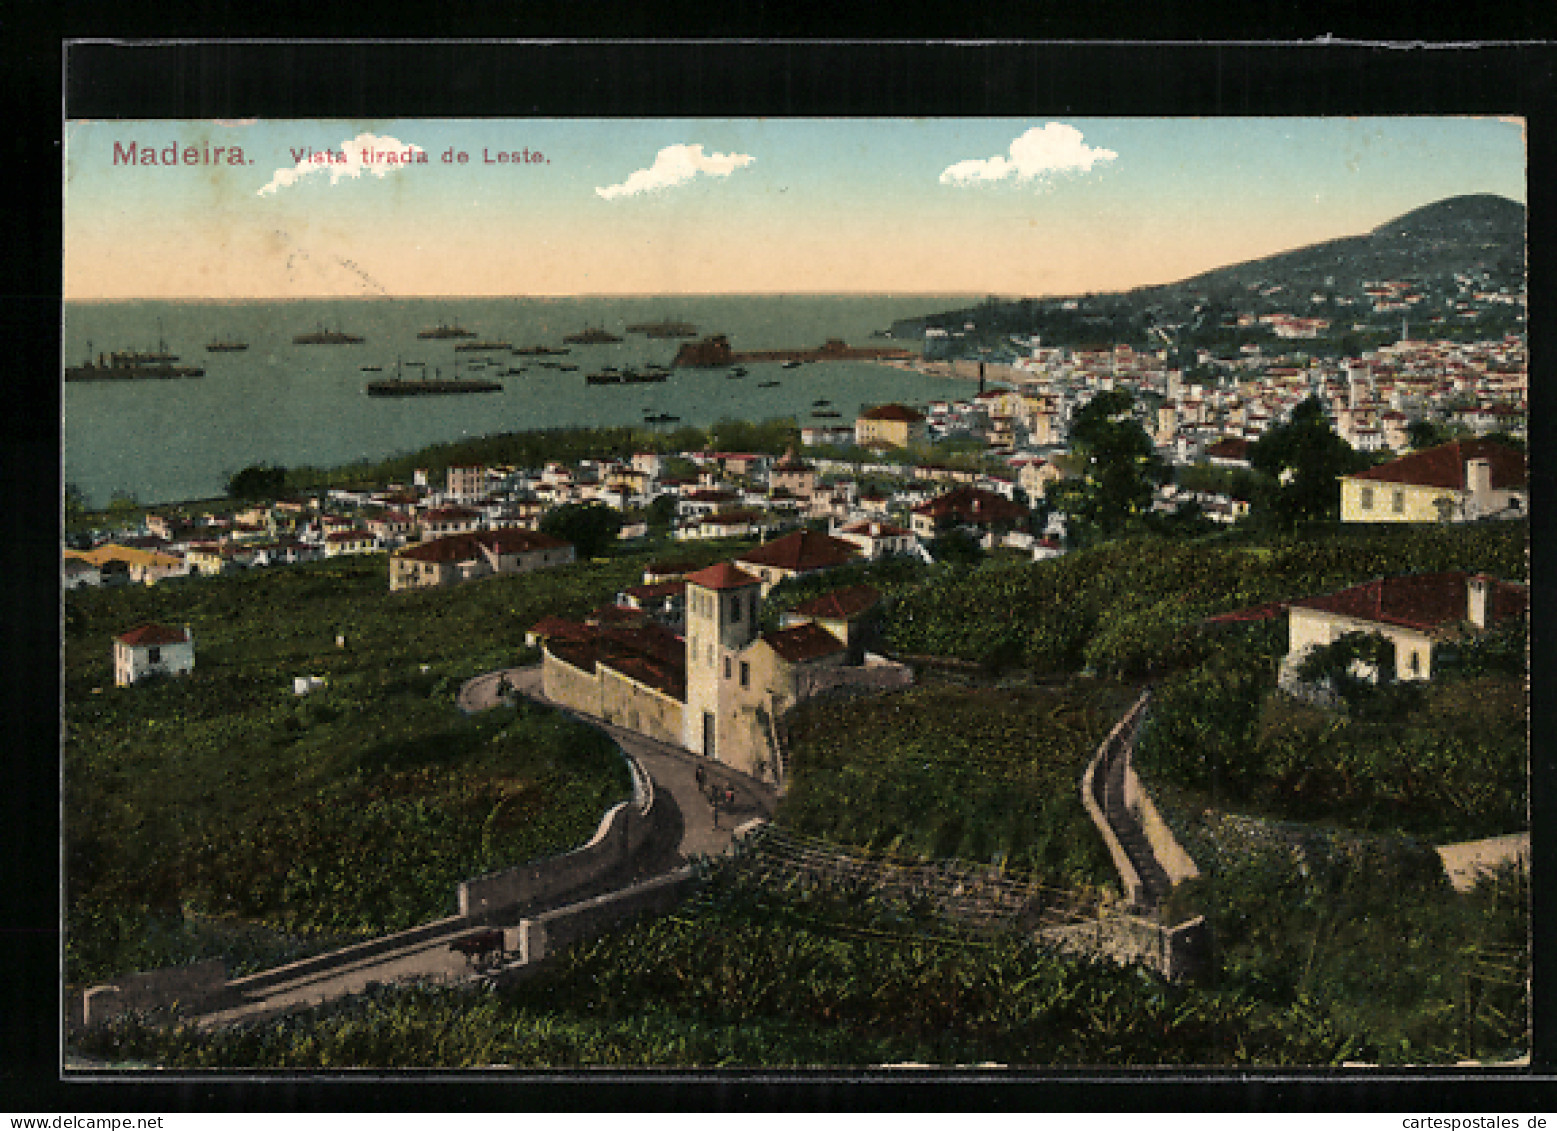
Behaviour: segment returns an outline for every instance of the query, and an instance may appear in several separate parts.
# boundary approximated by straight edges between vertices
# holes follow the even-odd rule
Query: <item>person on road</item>
[[[713,828],[717,829],[720,828],[719,819],[719,800],[716,792],[710,798],[711,803]]]
[[[695,772],[695,781],[700,792],[705,791],[707,777],[705,768],[701,765],[697,765]]]

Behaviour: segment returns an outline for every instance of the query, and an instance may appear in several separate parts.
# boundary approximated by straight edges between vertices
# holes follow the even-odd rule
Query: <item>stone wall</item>
[[[542,690],[547,699],[563,707],[596,717],[601,717],[601,692],[598,672],[585,672],[555,657],[548,651],[543,651]]]
[[[1136,816],[1147,839],[1153,854],[1173,885],[1199,877],[1201,873],[1194,861],[1176,838],[1142,785],[1134,768],[1133,757],[1126,763],[1124,792],[1126,804]]]
[[[664,913],[682,902],[696,882],[696,870],[688,866],[619,891],[605,894],[521,920],[504,944],[520,955],[512,967],[529,966],[577,942],[598,936],[608,927],[623,919],[647,913]],[[504,974],[514,972],[511,968],[494,974],[495,981],[504,981]]]
[[[126,1011],[170,1008],[179,1014],[197,1010],[220,999],[226,994],[228,985],[226,965],[222,960],[212,960],[192,964],[124,975],[109,984],[92,987],[82,997],[82,1022],[86,1025],[98,1025]]]
[[[601,667],[597,673],[600,715],[607,723],[623,727],[665,743],[679,746],[683,738],[684,704],[670,696],[643,685],[612,669]]]

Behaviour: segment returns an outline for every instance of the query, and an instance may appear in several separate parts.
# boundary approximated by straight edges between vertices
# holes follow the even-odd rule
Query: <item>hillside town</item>
[[[1305,401],[1317,400],[1336,436],[1380,464],[1346,481],[1342,519],[1349,521],[1425,520],[1523,514],[1525,476],[1519,445],[1527,435],[1527,355],[1522,335],[1493,341],[1401,340],[1353,359],[1246,351],[1234,361],[1203,357],[1191,372],[1169,367],[1169,351],[1051,349],[1029,342],[1027,358],[1006,365],[970,360],[912,363],[977,387],[922,406],[891,404],[868,407],[850,425],[810,424],[798,428],[799,444],[782,453],[695,450],[549,463],[542,467],[456,466],[371,489],[335,489],[260,505],[201,508],[154,508],[133,528],[77,534],[63,553],[64,586],[147,583],[354,554],[390,554],[390,589],[452,584],[493,573],[563,564],[572,552],[539,531],[544,515],[561,506],[598,504],[623,516],[618,537],[626,542],[650,535],[650,515],[663,517],[674,539],[770,538],[801,526],[824,530],[872,560],[886,554],[927,555],[937,533],[964,528],[986,548],[1010,548],[1042,561],[1066,547],[1066,514],[1045,503],[1051,485],[1081,474],[1067,443],[1075,415],[1100,393],[1126,392],[1169,475],[1155,487],[1151,510],[1170,515],[1191,504],[1211,522],[1231,525],[1250,515],[1250,498],[1186,485],[1185,469],[1249,470],[1251,447]],[[1469,459],[1493,453],[1489,480],[1466,479],[1466,458],[1423,458],[1413,447],[1413,430],[1425,426],[1434,437],[1468,444]],[[1388,505],[1372,510],[1372,481],[1399,484]],[[1467,512],[1462,497],[1478,492],[1478,502]]]

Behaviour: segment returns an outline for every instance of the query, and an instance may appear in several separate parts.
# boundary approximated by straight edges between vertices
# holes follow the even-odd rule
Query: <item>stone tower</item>
[[[685,644],[686,648],[686,710],[684,714],[684,747],[718,760],[721,732],[728,734],[738,653],[757,639],[761,579],[725,562],[687,575]]]

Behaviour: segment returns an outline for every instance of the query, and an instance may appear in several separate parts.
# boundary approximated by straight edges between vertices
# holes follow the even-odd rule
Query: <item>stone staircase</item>
[[[1100,809],[1134,869],[1140,882],[1137,899],[1140,910],[1150,912],[1170,892],[1173,883],[1156,856],[1137,815],[1127,802],[1125,780],[1136,735],[1146,712],[1142,709],[1131,726],[1119,736],[1119,740],[1109,744],[1100,763],[1096,780],[1101,786]]]

